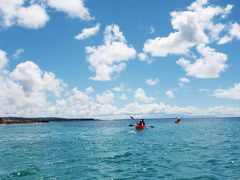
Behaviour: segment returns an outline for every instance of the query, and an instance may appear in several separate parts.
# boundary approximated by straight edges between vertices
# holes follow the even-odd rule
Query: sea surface
[[[20,180],[51,179],[92,180],[96,179],[105,180],[115,179],[148,180],[161,179],[180,180],[195,180],[199,179],[206,180],[240,180],[240,118],[189,118],[184,120],[179,124],[174,124],[174,119],[155,119],[145,120],[147,126],[155,126],[141,131],[136,131],[134,127],[129,127],[129,124],[135,124],[133,120],[94,121],[72,122],[58,122],[31,124],[22,124],[0,125],[0,180],[16,179]]]

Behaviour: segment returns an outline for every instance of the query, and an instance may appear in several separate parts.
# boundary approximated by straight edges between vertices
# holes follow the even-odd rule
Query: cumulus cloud
[[[0,71],[3,70],[8,62],[8,60],[6,56],[8,54],[6,52],[0,49]]]
[[[234,83],[234,87],[230,87],[227,89],[218,89],[214,91],[213,96],[215,96],[219,98],[235,99],[240,99],[240,83],[236,83],[235,85]]]
[[[11,72],[9,76],[15,81],[19,82],[23,90],[26,94],[26,95],[30,95],[36,93],[46,92],[47,91],[52,92],[56,95],[59,96],[60,93],[63,89],[62,84],[63,86],[63,84],[62,80],[58,79],[56,79],[55,74],[51,72],[43,72],[34,62],[30,61],[26,61],[26,62],[20,64]]]
[[[62,116],[89,117],[102,118],[106,119],[123,118],[127,118],[132,115],[136,115],[135,117],[157,117],[169,115],[183,114],[186,116],[239,116],[240,108],[229,107],[223,106],[216,106],[208,108],[198,108],[193,106],[181,107],[176,106],[172,106],[162,103],[151,103],[141,104],[137,102],[134,102],[127,104],[121,108],[119,108],[111,104],[100,104],[92,102],[82,105],[77,106],[72,104],[72,106],[68,104],[66,105],[64,101],[58,103],[64,105],[56,107],[57,112],[62,113]]]
[[[174,96],[173,92],[174,91],[170,90],[166,92],[166,94],[169,98],[173,98]]]
[[[137,101],[144,101],[142,102],[150,103],[156,99],[152,97],[147,97],[145,91],[141,88],[139,88],[135,91],[134,96]]]
[[[75,36],[75,39],[80,40],[82,40],[90,37],[91,36],[95,35],[99,30],[100,28],[100,24],[98,23],[99,24],[95,24],[97,25],[91,28],[84,28],[81,33]]]
[[[75,87],[72,91],[72,95],[67,99],[67,102],[73,105],[80,104],[84,104],[88,103],[89,99],[88,95],[85,93],[79,90]]]
[[[17,24],[24,27],[35,29],[45,26],[45,25],[49,19],[48,15],[46,13],[45,9],[42,7],[36,4],[35,4],[28,7],[24,8],[23,7],[18,10],[17,19]]]
[[[124,84],[122,82],[121,85],[114,88],[113,90],[117,92],[122,92],[124,89]]]
[[[185,84],[183,83],[189,83],[189,79],[184,77],[183,77],[179,78],[178,82],[179,80],[179,84],[181,87]]]
[[[90,16],[88,9],[84,5],[83,0],[67,0],[69,1],[61,0],[42,0],[38,1],[36,0],[32,0],[28,3],[24,0],[0,0],[0,25],[3,27],[10,27],[14,25],[18,25],[24,27],[32,29],[37,29],[45,26],[47,22],[48,22],[50,18],[46,11],[46,8],[52,8],[58,11],[66,13],[70,17],[75,18],[79,18],[83,20],[93,20],[94,18]]]
[[[238,23],[234,23],[233,25],[232,23],[232,29],[231,27],[230,33],[232,37],[236,37],[239,41],[240,39],[240,25]]]
[[[0,0],[0,22],[1,26],[5,27],[9,27],[15,24],[28,28],[36,29],[42,27],[49,21],[49,17],[44,7],[37,4],[31,4],[28,6],[24,6],[24,0],[12,0],[8,1],[4,0]]]
[[[16,67],[11,73],[0,74],[0,112],[1,114],[17,116],[46,116],[46,112],[50,113],[57,113],[53,109],[52,103],[48,99],[49,96],[58,98],[66,85],[64,84],[62,80],[56,78],[52,72],[43,72],[35,63],[31,61],[27,61],[16,66]]]
[[[110,90],[106,90],[102,95],[97,94],[96,97],[97,101],[102,104],[112,104],[114,101],[115,96],[114,93],[113,94]]]
[[[153,62],[153,58],[152,60],[146,53],[138,53],[138,55],[137,55],[140,61],[145,62],[148,64],[152,63]]]
[[[138,57],[140,61],[145,61],[148,57],[146,53],[140,53],[139,52]]]
[[[124,94],[123,94],[118,98],[121,100],[127,100],[128,99],[126,95]]]
[[[90,14],[88,10],[84,5],[84,1],[82,0],[47,0],[47,4],[52,8],[56,9],[58,11],[66,13],[71,17],[74,18],[79,18],[83,20],[93,20],[94,18],[90,16]]]
[[[149,86],[153,86],[156,85],[159,81],[157,78],[153,79],[149,78],[151,79],[147,79],[146,82],[146,84],[151,85]]]
[[[203,109],[190,106],[184,107],[172,106],[161,103],[150,103],[155,99],[151,97],[147,97],[144,91],[140,87],[135,91],[134,96],[138,101],[142,101],[143,103],[134,102],[127,104],[120,108],[113,105],[115,96],[111,91],[107,90],[101,94],[97,94],[96,97],[90,96],[90,92],[92,92],[94,88],[90,87],[82,91],[76,87],[71,90],[64,99],[61,95],[65,86],[61,79],[56,78],[54,74],[50,72],[46,72],[40,69],[38,65],[31,61],[28,61],[23,63],[18,64],[12,72],[5,74],[0,74],[0,113],[3,116],[20,116],[37,117],[41,116],[46,117],[52,116],[67,117],[88,117],[109,119],[118,118],[125,118],[137,113],[140,116],[151,117],[181,114],[192,116],[197,116],[201,115],[208,116],[239,116],[240,108],[217,106]],[[240,82],[232,88],[215,90],[215,96],[227,97],[230,98],[230,94],[235,95],[234,99],[239,99],[239,90]],[[6,60],[6,53],[1,50],[0,53],[0,59],[1,61],[3,56]],[[122,94],[119,99],[123,100],[127,99],[126,95]],[[7,64],[7,60],[1,68],[2,71]]]
[[[179,78],[179,81],[183,83],[188,83],[189,81],[190,80],[184,77],[180,77],[182,78]]]
[[[170,54],[174,54],[181,55],[189,53],[191,47],[196,46],[196,45],[210,43],[211,39],[218,40],[219,36],[225,25],[219,23],[215,24],[214,18],[217,16],[220,16],[220,18],[225,18],[226,16],[231,10],[233,6],[232,5],[228,5],[224,8],[217,6],[208,5],[208,0],[197,0],[188,7],[186,11],[175,11],[171,13],[171,23],[175,32],[170,33],[168,37],[157,37],[154,39],[149,39],[145,42],[143,50],[145,53],[149,53],[153,56],[157,56],[164,57]],[[206,31],[210,32],[207,35]]]
[[[200,45],[198,46],[197,47],[197,51],[200,53],[202,57],[198,59],[193,63],[190,62],[190,61],[183,58],[180,58],[176,63],[182,67],[187,73],[186,75],[188,76],[192,76],[198,78],[215,78],[219,77],[220,72],[224,71],[227,67],[228,66],[224,63],[227,61],[227,57],[225,54],[221,53],[215,51],[215,49],[208,47],[204,45]]]
[[[86,89],[86,93],[89,94],[95,91],[94,90],[91,86],[87,88]]]
[[[90,64],[90,68],[91,70],[96,72],[96,76],[94,77],[90,77],[90,79],[100,81],[106,81],[113,80],[111,79],[118,77],[116,76],[126,68],[126,64],[125,61],[129,61],[131,59],[135,58],[136,52],[136,51],[133,47],[129,46],[126,44],[126,40],[119,28],[119,26],[113,24],[108,26],[107,26],[104,33],[104,44],[96,47],[94,46],[92,47],[88,46],[85,48],[87,55],[88,53],[87,60]]]
[[[235,38],[239,40],[240,40],[240,25],[237,23],[235,23],[231,25],[230,29],[229,34],[224,36],[219,40],[218,44],[224,44],[231,41]]]

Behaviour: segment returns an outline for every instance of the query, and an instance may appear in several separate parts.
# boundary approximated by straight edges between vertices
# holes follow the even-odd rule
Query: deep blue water
[[[0,179],[65,179],[157,179],[182,179],[232,180],[240,178],[240,118],[224,118],[192,119],[183,119],[181,124],[174,124],[172,119],[165,119],[145,120],[146,124],[154,126],[154,128],[138,131],[127,125],[135,123],[131,120],[73,122],[58,122],[34,124],[26,124],[0,125]]]

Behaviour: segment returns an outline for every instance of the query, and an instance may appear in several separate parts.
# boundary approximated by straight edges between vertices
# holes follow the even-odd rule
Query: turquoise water
[[[146,120],[146,124],[155,127],[140,131],[135,131],[134,127],[127,126],[135,122],[131,120],[106,121],[86,122],[67,122],[31,124],[0,125],[0,179],[77,179],[172,179],[220,179],[224,180],[229,179],[239,179],[240,175],[240,118],[218,118],[214,119],[183,119],[182,124],[174,124],[172,119]]]

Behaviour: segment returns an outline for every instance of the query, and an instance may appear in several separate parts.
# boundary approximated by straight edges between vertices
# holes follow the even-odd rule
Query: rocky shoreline
[[[59,118],[55,117],[43,118],[32,118],[16,117],[0,117],[0,124],[10,124],[27,123],[41,123],[56,122],[73,121],[97,121],[97,119],[89,118]]]

